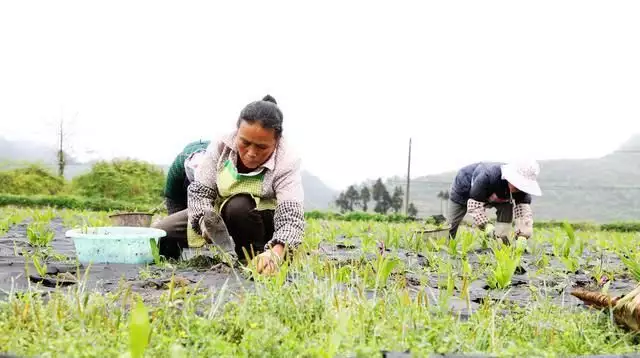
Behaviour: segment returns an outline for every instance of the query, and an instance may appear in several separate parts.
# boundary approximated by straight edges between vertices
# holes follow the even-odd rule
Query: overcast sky
[[[77,154],[91,150],[105,158],[127,155],[167,164],[187,142],[200,138],[213,138],[233,128],[242,106],[269,93],[277,99],[284,113],[285,135],[303,157],[304,167],[335,188],[377,176],[405,175],[408,138],[413,137],[412,177],[453,169],[475,160],[506,160],[523,156],[541,159],[593,157],[612,151],[640,127],[640,2],[636,1],[438,1],[292,1],[246,2],[82,1],[0,2],[0,135],[13,139],[31,139],[55,143],[53,127],[61,116],[73,123],[70,141]]]

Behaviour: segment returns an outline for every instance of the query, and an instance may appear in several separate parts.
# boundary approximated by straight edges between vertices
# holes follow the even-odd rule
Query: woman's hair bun
[[[271,102],[277,105],[277,103],[274,97],[268,94],[261,100],[264,101]]]

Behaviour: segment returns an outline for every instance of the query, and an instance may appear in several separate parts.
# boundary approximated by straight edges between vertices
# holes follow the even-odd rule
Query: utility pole
[[[410,186],[410,176],[411,156],[411,138],[409,138],[409,148],[408,155],[407,172],[407,176],[406,180],[407,180],[406,186],[405,201],[405,215],[408,215],[409,202]]]
[[[64,147],[63,143],[64,137],[64,121],[62,116],[60,120],[59,133],[59,137],[58,160],[58,173],[60,177],[64,177],[65,162]]]

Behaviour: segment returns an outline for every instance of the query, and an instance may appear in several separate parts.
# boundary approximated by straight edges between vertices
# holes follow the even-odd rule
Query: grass
[[[410,236],[419,223],[352,222],[309,219],[304,244],[299,253],[273,277],[255,276],[250,291],[235,291],[227,286],[205,287],[201,290],[170,284],[157,303],[141,303],[141,296],[125,285],[105,294],[90,291],[81,283],[44,296],[29,294],[37,289],[35,285],[27,292],[9,292],[8,298],[0,302],[0,351],[26,356],[122,357],[270,356],[289,357],[380,356],[381,351],[409,351],[418,357],[434,353],[484,353],[508,356],[555,356],[626,353],[640,350],[640,342],[635,334],[615,325],[609,315],[568,304],[568,297],[549,295],[546,285],[558,285],[578,272],[595,279],[606,275],[610,280],[633,280],[638,256],[631,254],[640,242],[640,236],[632,233],[569,230],[562,228],[536,231],[536,237],[517,248],[484,243],[482,238],[464,230],[455,242],[425,243]],[[90,222],[105,223],[106,214],[54,210],[53,215],[6,208],[0,213],[23,217],[62,217],[66,227]],[[534,293],[526,304],[519,305],[509,299],[509,293],[519,288],[512,285],[513,276],[517,275],[545,279],[544,284],[525,287]],[[480,301],[469,316],[473,281],[495,277],[495,287],[486,290],[498,299]],[[337,243],[361,247],[359,253],[348,260],[332,261],[317,246]],[[398,249],[417,251],[427,260],[423,266],[395,258],[391,254]],[[519,274],[517,269],[526,255],[528,263],[526,274]],[[463,309],[451,313],[451,302],[462,302]],[[383,241],[390,254],[379,255],[379,241]],[[577,259],[568,265],[562,260]]]

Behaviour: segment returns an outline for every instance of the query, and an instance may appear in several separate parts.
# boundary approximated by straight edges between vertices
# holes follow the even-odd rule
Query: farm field
[[[107,212],[4,207],[0,209],[0,339],[0,351],[17,356],[40,356],[109,357],[134,356],[145,348],[144,357],[244,356],[369,357],[393,353],[397,356],[461,355],[518,356],[563,356],[620,355],[640,351],[638,335],[614,323],[612,315],[585,306],[569,292],[579,287],[620,297],[636,287],[640,278],[640,234],[539,228],[532,240],[504,245],[464,230],[454,242],[441,239],[426,241],[411,235],[420,223],[348,222],[308,218],[304,247],[273,277],[256,276],[248,269],[234,269],[207,256],[195,253],[182,262],[158,262],[148,265],[80,265],[75,258],[73,242],[63,234],[70,228],[110,225]]]

